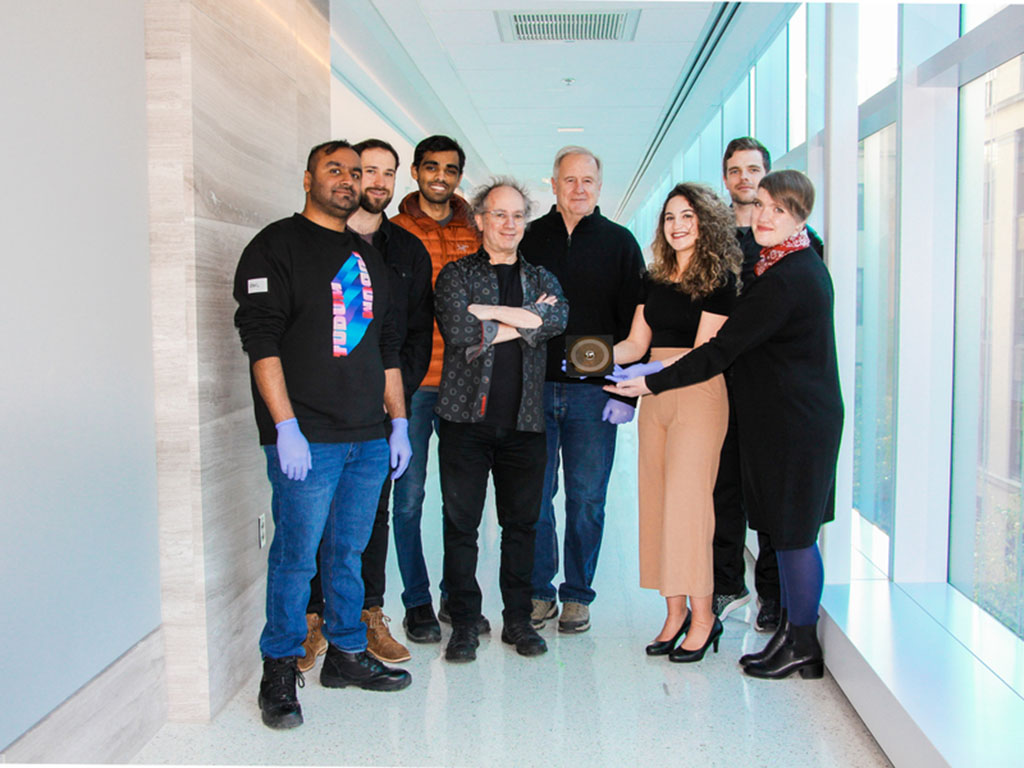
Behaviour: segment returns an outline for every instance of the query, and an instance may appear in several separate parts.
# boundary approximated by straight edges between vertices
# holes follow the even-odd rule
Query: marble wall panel
[[[175,720],[205,720],[210,716],[204,603],[200,586],[205,582],[200,494],[199,435],[195,319],[195,288],[193,214],[193,162],[190,31],[190,4],[185,0],[146,0],[146,30],[147,112],[149,143],[150,248],[160,533],[161,593],[169,714]]]
[[[193,81],[195,150],[196,216],[257,228],[281,216],[281,212],[294,210],[301,200],[301,186],[296,193],[294,160],[292,154],[297,128],[296,95],[297,87],[290,75],[272,64],[244,41],[230,34],[203,14],[196,14],[193,23]]]
[[[26,733],[0,753],[0,763],[115,763],[128,761],[152,738],[166,720],[167,706],[163,659],[164,647],[162,630],[158,629],[144,638]]]
[[[257,229],[202,218],[196,220],[196,298],[198,327],[202,329],[198,347],[200,418],[204,421],[245,408],[251,408],[252,400],[249,384],[248,361],[241,348],[241,343],[233,321],[237,305],[232,294],[234,274],[240,254],[256,233]],[[277,218],[288,217],[292,212],[285,209]]]
[[[307,5],[304,0],[219,0],[193,0],[192,5],[194,12],[205,16],[222,29],[224,33],[244,43],[254,54],[262,58],[294,82],[294,43],[300,7]]]
[[[329,0],[312,0],[297,6],[296,51],[295,57],[297,90],[297,137],[296,158],[300,169],[305,167],[309,149],[317,144],[338,137],[330,136],[330,38],[322,32],[329,22]],[[351,139],[356,142],[363,137]],[[326,82],[328,91],[323,90]]]

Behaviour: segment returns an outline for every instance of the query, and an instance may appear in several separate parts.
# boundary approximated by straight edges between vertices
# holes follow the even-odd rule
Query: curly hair
[[[523,200],[525,216],[528,222],[531,215],[534,203],[530,197],[526,186],[511,176],[493,176],[487,183],[476,188],[468,202],[470,208],[470,212],[473,217],[485,213],[487,200],[491,192],[502,187],[508,187],[519,193]]]
[[[661,209],[652,249],[654,257],[649,273],[656,281],[674,286],[694,299],[706,296],[726,283],[729,271],[736,277],[738,291],[742,255],[737,241],[735,220],[731,211],[707,185],[691,182],[677,184],[669,193]],[[673,279],[677,264],[675,252],[664,235],[664,217],[668,202],[676,197],[683,197],[692,207],[697,217],[698,237],[693,254],[680,278]]]

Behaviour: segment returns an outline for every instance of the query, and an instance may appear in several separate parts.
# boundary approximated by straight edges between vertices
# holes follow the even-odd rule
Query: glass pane
[[[718,191],[722,190],[722,131],[721,112],[717,111],[700,135],[700,169],[698,177],[688,176],[689,180],[698,180]]]
[[[1024,109],[1024,56],[1019,56],[960,89],[957,285],[952,488],[949,569],[950,582],[1019,635],[1024,637],[1024,509],[1021,496],[1022,470],[1022,423],[1024,419]]]
[[[788,76],[789,82],[788,95],[789,99],[788,140],[788,150],[803,143],[806,137],[807,107],[807,31],[806,5],[801,5],[790,20],[788,26]]]
[[[896,209],[897,135],[894,123],[859,143],[858,272],[856,359],[854,485],[854,546],[882,574],[887,575],[889,567],[889,540],[892,530],[894,487],[895,440],[896,304],[897,298]]]
[[[722,137],[725,145],[734,138],[751,135],[751,130],[749,122],[749,78],[745,77],[730,96],[726,100],[723,105],[722,112],[723,119],[722,128],[723,133]]]
[[[961,35],[965,34],[1008,6],[1006,3],[986,3],[975,3],[965,4],[961,6]]]
[[[773,157],[780,156],[787,152],[787,43],[785,34],[779,34],[757,63],[755,88],[756,96],[756,132],[754,136],[766,146]]]
[[[858,104],[864,103],[868,98],[896,80],[897,66],[898,7],[895,3],[889,4],[869,4],[861,3],[858,7]]]

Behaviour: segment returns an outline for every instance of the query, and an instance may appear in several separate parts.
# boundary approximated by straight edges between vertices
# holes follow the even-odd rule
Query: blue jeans
[[[597,594],[591,587],[596,568],[603,533],[605,500],[614,456],[616,426],[600,419],[609,396],[598,386],[582,383],[563,383],[545,382],[544,399],[547,451],[543,500],[537,524],[532,586],[533,598],[552,601],[557,597],[553,581],[559,569],[559,553],[553,502],[558,489],[559,453],[564,458],[563,475],[565,486],[564,580],[556,592],[561,600],[589,605]]]
[[[272,513],[276,531],[269,551],[266,598],[266,623],[259,641],[263,657],[278,658],[303,655],[302,643],[308,634],[305,616],[310,590],[310,580],[316,572],[316,555],[322,539],[322,578],[325,602],[323,635],[343,651],[358,652],[366,649],[366,626],[360,621],[364,598],[360,559],[371,533],[380,492],[389,468],[389,451],[387,441],[380,439],[360,443],[311,443],[312,467],[304,481],[292,481],[281,471],[276,446],[264,446],[272,491]]]
[[[429,577],[423,553],[421,533],[421,521],[425,490],[429,449],[431,435],[437,431],[438,417],[433,413],[437,398],[437,391],[426,391],[421,388],[412,395],[409,417],[409,437],[413,454],[406,472],[394,484],[393,511],[393,530],[396,554],[404,588],[401,596],[404,605],[407,609],[431,603]]]

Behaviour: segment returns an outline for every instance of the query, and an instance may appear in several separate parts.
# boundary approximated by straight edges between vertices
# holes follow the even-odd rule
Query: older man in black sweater
[[[583,632],[590,628],[589,606],[597,594],[592,587],[603,533],[605,499],[613,460],[617,425],[633,419],[635,400],[604,394],[600,379],[572,379],[562,370],[565,353],[564,335],[549,341],[544,399],[548,451],[543,502],[538,520],[533,575],[533,625],[539,629],[558,614],[556,596],[563,601],[559,629],[564,632]],[[557,202],[549,213],[531,223],[520,247],[525,260],[549,269],[561,284],[570,308],[566,334],[612,335],[616,342],[627,337],[640,295],[644,267],[641,251],[630,231],[602,216],[597,206],[601,185],[601,162],[586,148],[569,146],[556,153],[552,183]],[[557,488],[560,456],[564,461],[566,531],[564,535],[563,581],[557,592],[553,584],[560,562],[553,503]]]

